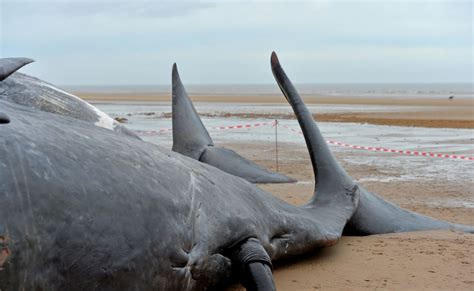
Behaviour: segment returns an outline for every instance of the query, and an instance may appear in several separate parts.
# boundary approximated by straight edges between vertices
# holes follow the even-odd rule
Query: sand
[[[445,230],[441,231],[417,232],[359,237],[344,237],[335,246],[284,262],[275,264],[274,277],[278,290],[374,290],[378,289],[395,290],[474,290],[474,235]],[[366,188],[405,208],[438,218],[460,223],[474,224],[474,209],[458,207],[432,207],[426,201],[441,198],[454,198],[459,199],[472,197],[473,181],[464,184],[454,183],[443,179],[442,174],[440,179],[429,181],[415,181],[367,182],[360,183]],[[300,144],[281,144],[279,150],[280,154],[279,171],[296,178],[304,183],[274,185],[268,184],[259,186],[288,202],[297,205],[304,203],[312,196],[314,186],[311,166],[304,145]],[[233,143],[224,145],[267,167],[275,171],[273,144],[239,144]],[[360,167],[342,163],[346,169],[356,180],[369,175],[378,169],[371,166]],[[339,160],[344,160],[344,155],[365,153],[342,152],[336,155]],[[228,290],[244,290],[241,286],[235,285]]]
[[[416,99],[412,98],[393,97],[389,98],[333,96],[304,96],[304,100],[308,104],[366,105],[397,106],[397,112],[360,112],[328,113],[318,114],[315,118],[319,121],[346,122],[367,123],[381,125],[393,125],[444,128],[474,128],[474,98],[457,98],[453,100],[438,98],[431,98],[425,97]],[[277,95],[261,95],[257,96],[247,95],[198,95],[191,98],[195,102],[217,102],[240,103],[258,103],[262,104],[277,103],[287,103],[283,96]],[[86,100],[95,101],[170,101],[170,95],[144,94],[127,94],[96,93],[78,92],[77,95]],[[273,116],[266,114],[234,114],[241,118],[249,117],[254,118],[260,117],[267,118],[295,118],[292,114]]]
[[[428,106],[474,106],[474,99],[470,98],[456,98],[452,100],[445,98],[423,97],[419,98],[403,97],[394,96],[389,98],[372,96],[368,97],[348,96],[337,95],[331,96],[327,95],[302,95],[305,103],[310,104],[368,104],[387,105]],[[195,102],[218,102],[241,103],[288,103],[282,95],[273,95],[269,94],[253,95],[198,95],[189,93],[191,99]],[[138,94],[124,93],[108,93],[86,92],[72,92],[84,100],[107,101],[171,101],[171,94],[137,93]]]

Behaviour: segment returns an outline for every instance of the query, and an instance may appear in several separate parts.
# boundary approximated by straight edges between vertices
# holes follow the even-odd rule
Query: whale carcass
[[[252,183],[290,183],[297,181],[282,174],[272,172],[244,158],[235,152],[226,148],[215,146],[213,141],[203,124],[190,99],[183,85],[178,72],[176,64],[174,63],[172,71],[172,113],[173,135],[173,145],[172,150],[205,163],[212,165],[226,172],[243,178]]]
[[[120,133],[138,138],[136,134],[119,123],[102,111],[94,106],[76,96],[62,90],[53,85],[39,79],[16,71],[34,60],[27,58],[0,58],[0,100],[3,100],[52,113],[59,114],[90,122],[98,126],[112,130]]]
[[[399,231],[450,228],[473,232],[474,227],[442,222],[402,210],[359,187],[336,162],[312,117],[273,54],[272,69],[279,85],[295,112],[305,137],[316,178],[316,188],[313,198],[305,205],[298,207],[288,204],[244,180],[207,165],[155,145],[99,128],[88,123],[6,102],[0,100],[0,201],[0,290],[36,289],[81,290],[87,289],[202,290],[218,286],[235,274],[249,290],[275,290],[271,272],[272,261],[336,244],[349,220],[351,229],[365,234]],[[387,222],[372,207],[382,207],[388,218],[394,213],[400,220]]]
[[[213,142],[189,99],[179,78],[176,68],[174,68],[173,78],[173,131],[173,150],[182,154],[199,159],[203,162],[213,165],[225,171],[255,183],[282,183],[295,182],[295,180],[284,175],[271,172],[242,157],[233,151],[228,149],[214,146]],[[139,138],[135,133],[113,119],[98,108],[79,98],[46,82],[31,76],[17,72],[22,67],[34,61],[28,58],[2,58],[0,64],[0,100],[4,100],[49,112],[63,115],[90,122],[102,127],[121,133]]]

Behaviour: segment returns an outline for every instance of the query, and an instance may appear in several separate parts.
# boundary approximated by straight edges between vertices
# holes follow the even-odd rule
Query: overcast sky
[[[185,84],[212,83],[274,83],[269,64],[270,52],[275,50],[290,77],[297,83],[357,82],[473,82],[473,7],[471,1],[444,0],[432,1],[319,1],[290,3],[270,1],[222,1],[218,2],[178,1],[42,1],[0,0],[0,57],[24,56],[34,58],[37,62],[26,67],[23,71],[60,85],[170,84],[171,65],[176,61]]]

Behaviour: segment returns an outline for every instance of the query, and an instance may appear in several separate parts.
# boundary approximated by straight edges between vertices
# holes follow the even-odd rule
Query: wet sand
[[[325,96],[304,96],[304,100],[308,104],[358,105],[379,105],[387,107],[396,106],[397,111],[393,112],[360,112],[326,113],[316,115],[318,121],[367,123],[381,125],[390,125],[447,128],[474,128],[474,98],[456,98],[452,100],[445,98],[434,98],[424,97],[420,98],[396,97],[383,98],[369,97]],[[261,95],[257,96],[245,95],[240,96],[236,95],[199,95],[191,97],[194,102],[246,103],[265,104],[286,104],[286,100],[281,95]],[[149,102],[170,101],[170,95],[143,94],[138,95],[103,93],[84,93],[75,93],[86,100],[103,102],[118,101],[145,101]],[[289,114],[282,115],[256,114],[227,114],[228,117],[234,116],[242,118],[266,118],[293,119],[295,115]]]
[[[474,98],[454,98],[452,101],[447,98],[421,97],[400,97],[398,96],[388,97],[366,96],[318,95],[302,95],[305,103],[310,104],[365,104],[388,105],[426,106],[474,106]],[[264,94],[260,95],[198,95],[189,93],[190,97],[194,102],[218,102],[241,103],[258,103],[262,104],[275,103],[287,103],[283,95]],[[171,94],[142,93],[135,94],[129,93],[108,93],[86,92],[72,92],[76,95],[85,100],[104,101],[171,101]]]
[[[367,289],[408,290],[474,290],[474,235],[445,230],[441,231],[415,232],[398,234],[390,234],[362,237],[343,237],[337,245],[304,256],[276,264],[274,275],[278,290],[363,290]],[[474,182],[458,183],[450,182],[441,175],[435,180],[395,181],[385,182],[373,181],[360,183],[366,188],[405,208],[438,218],[460,223],[474,225],[474,208],[434,206],[427,202],[450,198],[455,199],[472,198],[474,186]],[[314,184],[311,165],[303,144],[280,144],[279,150],[280,154],[279,171],[296,178],[301,182],[296,184],[264,185],[259,186],[288,202],[297,205],[303,204],[312,196]],[[275,171],[273,144],[239,144],[233,143],[224,145],[263,165]],[[337,153],[337,158],[355,179],[361,179],[381,170],[372,165],[356,166],[343,162],[348,155],[379,154],[349,151]],[[235,285],[228,290],[243,290],[241,286]],[[387,156],[379,153],[381,159]]]

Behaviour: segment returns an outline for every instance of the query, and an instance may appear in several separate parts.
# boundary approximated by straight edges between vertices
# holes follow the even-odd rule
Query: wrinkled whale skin
[[[0,60],[0,70],[4,71],[3,76],[0,72],[0,99],[33,108],[90,122],[98,126],[113,130],[120,133],[138,138],[137,135],[94,106],[76,96],[56,87],[51,84],[34,77],[15,71],[34,61],[26,58],[4,58]]]
[[[0,111],[10,119],[9,124],[0,124],[0,232],[4,249],[8,249],[9,255],[0,272],[0,289],[5,290],[30,289],[78,289],[203,290],[228,278],[232,270],[232,262],[226,254],[235,246],[249,238],[257,238],[272,260],[299,254],[319,247],[332,245],[338,240],[345,224],[355,209],[358,199],[357,192],[348,192],[337,199],[337,206],[328,202],[297,207],[288,204],[244,180],[197,161],[152,144],[117,134],[81,121],[0,101]]]

